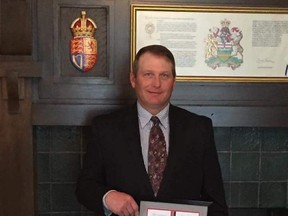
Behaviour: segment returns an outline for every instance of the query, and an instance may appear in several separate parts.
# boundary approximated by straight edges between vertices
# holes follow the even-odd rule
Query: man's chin
[[[165,107],[166,105],[166,104],[158,102],[153,102],[155,103],[151,102],[149,105],[151,108],[156,109],[161,109]]]

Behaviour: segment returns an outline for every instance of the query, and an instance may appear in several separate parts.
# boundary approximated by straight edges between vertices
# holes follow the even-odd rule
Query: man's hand
[[[138,216],[139,214],[139,208],[137,204],[133,198],[128,194],[116,191],[112,191],[108,193],[105,199],[106,204],[109,210],[116,214],[120,216]]]

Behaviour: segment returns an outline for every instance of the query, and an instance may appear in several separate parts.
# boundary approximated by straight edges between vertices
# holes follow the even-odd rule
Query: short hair
[[[133,73],[136,77],[137,72],[139,68],[139,60],[142,55],[149,52],[150,53],[157,56],[166,58],[171,64],[172,62],[172,73],[175,78],[176,76],[175,61],[174,57],[172,53],[169,49],[164,46],[160,45],[150,45],[142,48],[138,51],[135,57],[135,59],[133,63],[132,70]]]

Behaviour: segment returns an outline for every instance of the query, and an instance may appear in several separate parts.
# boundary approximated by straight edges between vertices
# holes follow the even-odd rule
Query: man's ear
[[[133,72],[130,72],[130,82],[132,87],[135,88],[135,80],[136,78]]]
[[[175,88],[176,84],[176,78],[174,78],[173,90]]]

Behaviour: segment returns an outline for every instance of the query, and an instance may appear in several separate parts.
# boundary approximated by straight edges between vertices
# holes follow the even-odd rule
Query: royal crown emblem
[[[71,25],[71,30],[74,38],[70,40],[70,54],[71,60],[74,66],[79,70],[83,72],[86,72],[92,69],[95,65],[97,61],[97,41],[94,37],[95,32],[97,28],[95,22],[91,19],[86,17],[86,11],[81,11],[81,17],[74,20]]]

